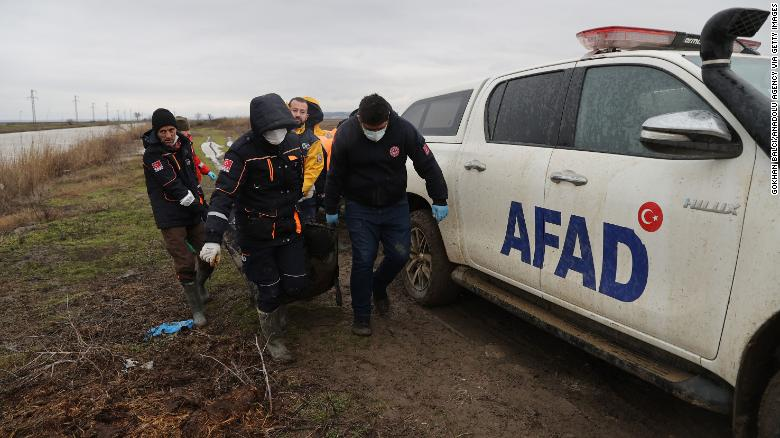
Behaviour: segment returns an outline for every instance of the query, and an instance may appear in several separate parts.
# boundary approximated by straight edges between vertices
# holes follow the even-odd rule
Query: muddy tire
[[[773,438],[780,437],[780,372],[779,370],[770,381],[765,390],[762,398],[758,415],[758,438]]]
[[[410,212],[411,230],[411,240],[410,257],[402,273],[406,293],[417,302],[425,306],[445,305],[453,301],[458,296],[459,288],[452,280],[450,276],[454,266],[448,259],[437,223],[428,209],[421,209]]]

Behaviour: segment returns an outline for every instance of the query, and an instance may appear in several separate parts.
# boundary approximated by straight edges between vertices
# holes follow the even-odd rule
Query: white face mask
[[[385,134],[387,128],[386,127],[382,129],[377,131],[371,131],[364,128],[362,128],[365,136],[370,140],[374,142],[376,142],[380,141]]]
[[[287,134],[288,130],[285,128],[277,129],[266,131],[262,134],[267,141],[273,145],[278,145],[283,141]]]

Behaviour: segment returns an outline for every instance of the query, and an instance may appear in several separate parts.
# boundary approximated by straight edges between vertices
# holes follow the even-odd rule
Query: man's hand
[[[312,184],[312,187],[305,193],[303,193],[303,197],[299,200],[299,202],[303,200],[309,199],[313,197],[315,192],[315,188]]]
[[[179,202],[181,206],[187,207],[191,205],[195,200],[196,199],[192,192],[188,190],[187,195],[180,200]]]
[[[339,216],[337,212],[336,214],[326,214],[326,221],[328,225],[332,225],[333,226],[337,225]]]
[[[444,205],[444,206],[434,204],[433,206],[432,204],[432,211],[434,218],[438,221],[436,222],[440,222],[447,217],[448,213],[448,206]]]
[[[216,181],[217,177],[217,176],[213,171],[209,171],[207,175],[210,178],[214,181]]]
[[[208,263],[212,266],[216,266],[219,261],[220,257],[221,245],[218,243],[208,242],[203,245],[199,255],[202,260]]]

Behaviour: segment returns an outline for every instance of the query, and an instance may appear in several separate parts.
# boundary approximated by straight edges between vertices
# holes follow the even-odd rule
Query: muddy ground
[[[350,335],[350,307],[336,307],[331,294],[291,307],[291,346],[298,358],[294,365],[281,367],[268,362],[273,410],[266,396],[261,361],[254,342],[255,326],[243,289],[214,290],[215,300],[208,306],[209,328],[154,340],[136,354],[115,354],[111,345],[134,343],[155,322],[188,317],[177,286],[165,270],[130,272],[129,281],[107,281],[65,306],[65,318],[53,333],[17,333],[16,338],[42,337],[42,350],[51,351],[54,357],[40,359],[43,371],[25,382],[8,382],[14,391],[3,390],[2,433],[21,436],[55,433],[99,436],[177,434],[184,436],[215,434],[290,436],[626,436],[728,436],[728,419],[694,408],[530,326],[477,297],[464,294],[456,305],[433,310],[421,308],[405,297],[398,283],[391,289],[392,315],[374,320],[374,335],[367,339]],[[342,278],[349,278],[349,246],[342,243]],[[77,347],[75,354],[59,353],[57,340]],[[123,363],[129,357],[140,365],[125,371]],[[151,371],[139,366],[153,360]]]
[[[336,307],[333,292],[291,307],[289,343],[298,361],[285,367],[261,359],[255,337],[259,328],[238,273],[225,256],[212,281],[213,301],[207,305],[208,328],[144,340],[145,331],[162,322],[190,317],[157,231],[152,227],[139,169],[114,168],[96,171],[83,178],[70,176],[70,201],[51,204],[72,216],[6,233],[0,240],[0,282],[0,436],[90,436],[459,437],[586,437],[729,436],[729,418],[697,409],[540,331],[475,296],[464,294],[451,306],[434,309],[420,308],[404,295],[400,281],[391,286],[392,313],[386,318],[374,318],[374,335],[365,339],[350,334],[348,238],[342,234],[340,259],[345,296],[344,307]],[[117,236],[134,235],[132,242],[108,236],[108,243],[96,237],[108,233]],[[134,182],[116,176],[128,172]],[[104,181],[91,189],[86,181]]]

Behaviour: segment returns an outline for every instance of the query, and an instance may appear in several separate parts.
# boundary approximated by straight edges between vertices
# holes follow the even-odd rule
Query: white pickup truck
[[[462,286],[605,360],[702,407],[732,415],[735,436],[778,436],[780,429],[780,291],[777,173],[772,173],[769,133],[769,58],[756,55],[757,43],[735,37],[753,35],[769,14],[765,11],[732,8],[711,18],[700,36],[656,30],[616,27],[594,29],[577,35],[590,52],[581,59],[519,70],[416,100],[402,115],[422,132],[442,168],[450,190],[450,217],[438,224],[433,220],[423,181],[410,169],[408,191],[412,222],[412,255],[405,269],[405,291],[423,305],[442,305],[454,299]]]

